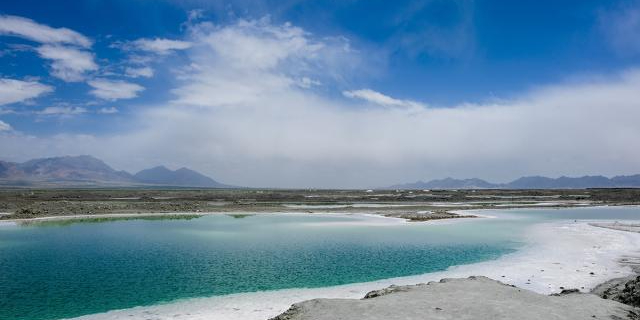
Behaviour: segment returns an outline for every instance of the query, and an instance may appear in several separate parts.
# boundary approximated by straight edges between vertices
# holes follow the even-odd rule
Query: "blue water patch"
[[[387,226],[358,225],[343,222],[357,222],[365,218],[354,216],[256,215],[240,219],[223,215],[213,215],[191,220],[136,220],[45,226],[4,226],[0,228],[0,319],[13,320],[57,319],[137,306],[154,304],[186,298],[289,288],[319,287],[367,281],[439,271],[451,266],[493,259],[518,249],[523,228],[535,221],[547,219],[544,215],[519,212],[511,215],[525,218],[479,219],[475,221],[447,224],[407,224]]]

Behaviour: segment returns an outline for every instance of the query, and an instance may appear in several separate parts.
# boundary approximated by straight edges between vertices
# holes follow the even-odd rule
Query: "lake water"
[[[289,288],[322,287],[440,271],[452,266],[494,259],[519,249],[524,244],[521,238],[524,229],[535,223],[561,219],[604,219],[611,220],[640,219],[640,209],[636,207],[622,208],[599,207],[574,209],[489,211],[483,212],[498,218],[428,223],[405,223],[398,220],[360,215],[331,215],[265,214],[245,216],[210,215],[188,220],[128,220],[97,223],[58,223],[22,226],[10,224],[0,224],[0,319],[12,320],[59,319],[143,305],[152,305],[180,299]]]

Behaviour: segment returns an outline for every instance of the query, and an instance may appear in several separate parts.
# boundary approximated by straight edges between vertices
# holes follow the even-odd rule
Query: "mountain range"
[[[195,171],[185,168],[174,170],[161,166],[143,170],[133,174],[123,171],[117,171],[99,159],[88,155],[81,156],[67,156],[35,159],[20,163],[14,162],[0,161],[0,186],[46,187],[167,187],[224,188],[233,188]],[[390,186],[389,189],[572,189],[595,188],[640,188],[640,174],[609,178],[601,176],[566,177],[552,178],[537,176],[522,177],[507,183],[494,183],[475,178],[471,179],[459,179],[449,178],[433,180],[427,182],[421,181]]]
[[[34,159],[21,163],[0,161],[0,186],[28,186],[41,187],[72,186],[76,187],[85,186],[166,186],[212,188],[225,188],[232,187],[220,183],[202,174],[186,168],[182,168],[174,171],[162,166],[146,169],[132,175],[125,171],[118,171],[112,168],[101,160],[87,155],[80,156],[69,156]]]
[[[640,174],[635,175],[623,176],[616,176],[612,178],[600,176],[566,177],[552,178],[537,176],[522,177],[507,183],[493,183],[480,179],[475,178],[471,179],[459,179],[449,178],[433,180],[427,182],[419,181],[412,183],[401,184],[390,186],[389,189],[573,189],[596,188],[636,188],[640,187]]]

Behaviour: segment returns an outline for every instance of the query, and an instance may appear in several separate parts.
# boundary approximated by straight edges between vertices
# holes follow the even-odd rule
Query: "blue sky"
[[[157,164],[193,167],[228,183],[256,186],[368,186],[449,176],[478,177],[500,181],[527,174],[563,175],[639,173],[635,154],[620,139],[638,132],[638,126],[626,122],[638,115],[631,89],[635,86],[640,53],[640,3],[635,1],[301,1],[202,1],[96,0],[55,2],[24,0],[0,3],[0,158],[18,161],[32,157],[66,154],[95,154],[120,169],[135,170]],[[573,143],[592,136],[601,142],[599,148]]]

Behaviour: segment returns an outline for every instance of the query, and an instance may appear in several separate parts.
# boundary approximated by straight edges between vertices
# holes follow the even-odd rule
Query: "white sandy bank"
[[[581,289],[586,291],[609,279],[632,274],[631,269],[618,263],[619,258],[625,255],[636,255],[640,245],[640,234],[594,227],[585,222],[540,223],[531,227],[525,236],[529,244],[518,252],[504,256],[496,260],[455,267],[445,271],[420,275],[363,283],[312,289],[292,289],[264,292],[249,293],[183,300],[168,304],[111,311],[106,313],[84,316],[76,319],[89,320],[124,319],[138,320],[145,319],[160,319],[225,320],[230,319],[247,320],[258,319],[263,320],[285,311],[292,303],[315,298],[362,298],[366,292],[386,287],[392,284],[403,285],[435,281],[447,277],[466,277],[472,275],[482,275],[540,293],[547,294],[560,291],[560,287]]]

